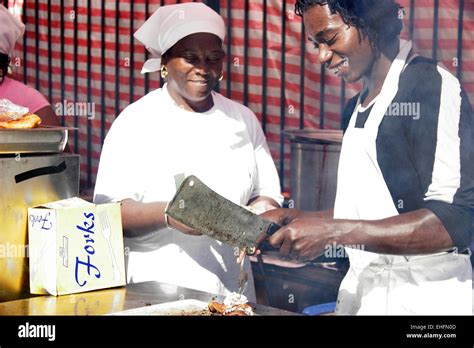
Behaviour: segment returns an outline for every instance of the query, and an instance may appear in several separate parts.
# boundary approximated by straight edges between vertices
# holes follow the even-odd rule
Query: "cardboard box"
[[[28,209],[29,251],[30,275],[30,293],[35,294],[43,294],[60,295],[126,285],[123,237],[121,220],[120,203],[113,203],[96,205],[78,198],[71,198]]]

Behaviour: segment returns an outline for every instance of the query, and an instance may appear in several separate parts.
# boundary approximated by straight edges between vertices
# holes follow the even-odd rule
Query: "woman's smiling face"
[[[213,89],[218,83],[222,73],[224,54],[221,40],[215,34],[201,33],[197,33],[188,36],[179,41],[176,45],[171,48],[164,62],[168,71],[168,76],[167,78],[169,86],[174,93],[190,103],[202,101],[209,97]]]
[[[338,76],[349,82],[355,82],[359,80],[370,73],[373,64],[375,60],[375,54],[367,36],[362,37],[362,34],[356,27],[346,24],[338,13],[332,14],[328,5],[314,5],[303,13],[303,19],[305,27],[309,40],[313,42],[318,52],[320,64],[324,64]]]

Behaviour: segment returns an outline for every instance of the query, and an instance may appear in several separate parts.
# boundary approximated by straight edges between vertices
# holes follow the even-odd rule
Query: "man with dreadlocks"
[[[334,210],[322,212],[308,212],[280,209],[267,213],[262,216],[285,225],[268,240],[271,244],[280,248],[281,254],[304,259],[311,259],[320,255],[331,245],[352,245],[346,248],[351,266],[340,287],[336,308],[336,314],[391,314],[395,315],[416,314],[423,315],[472,314],[472,268],[469,249],[474,223],[474,124],[472,107],[458,79],[436,62],[417,55],[413,52],[412,43],[400,39],[401,28],[400,6],[392,0],[297,0],[296,13],[302,17],[309,39],[314,43],[320,62],[349,83],[362,80],[363,88],[357,96],[350,100],[343,115],[345,131],[338,171],[337,192]]]

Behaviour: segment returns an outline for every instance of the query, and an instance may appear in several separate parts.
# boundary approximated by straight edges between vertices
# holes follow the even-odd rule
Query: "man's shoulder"
[[[428,70],[432,70],[434,71],[437,69],[438,61],[423,56],[417,55],[409,62],[409,63],[404,71],[411,71],[413,72],[420,69]]]
[[[421,56],[417,56],[407,66],[401,76],[400,80],[400,84],[405,90],[410,91],[416,90],[417,91],[426,91],[428,92],[434,89],[440,89],[442,83],[459,84],[459,81],[442,63],[432,59]]]

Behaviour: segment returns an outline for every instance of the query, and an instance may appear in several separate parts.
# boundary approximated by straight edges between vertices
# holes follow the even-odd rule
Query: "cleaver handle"
[[[278,230],[283,226],[280,225],[275,223],[271,223],[268,227],[266,232],[267,236],[271,236]]]
[[[247,250],[247,254],[252,255],[256,252],[257,249],[267,238],[272,236],[276,231],[282,227],[282,226],[276,223],[271,222],[267,225],[269,226],[266,228],[265,234],[261,233],[255,242],[255,246],[254,247]]]

